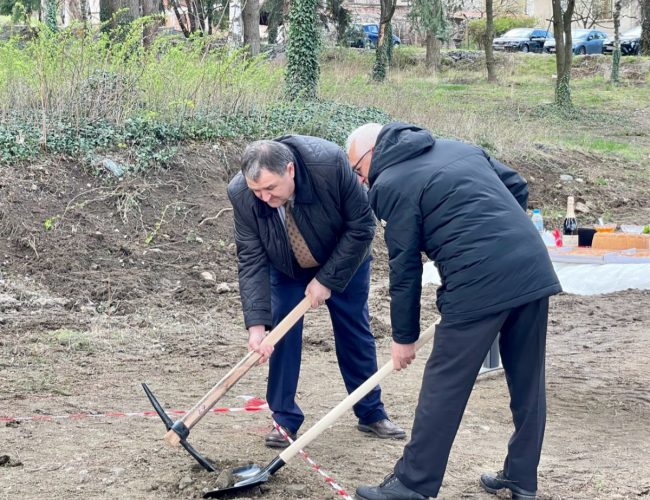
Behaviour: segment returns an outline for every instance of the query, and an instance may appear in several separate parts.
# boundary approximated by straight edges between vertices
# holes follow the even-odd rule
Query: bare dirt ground
[[[148,382],[166,408],[190,408],[247,352],[237,287],[235,252],[224,182],[229,176],[227,146],[191,146],[170,169],[119,181],[89,174],[71,161],[52,159],[0,172],[0,416],[37,418],[0,423],[0,460],[0,498],[197,498],[214,484],[215,476],[199,469],[186,452],[163,445],[164,426],[158,417],[78,416],[151,410],[139,383]],[[650,355],[650,291],[627,291],[604,296],[584,297],[561,295],[553,298],[548,337],[548,425],[540,472],[540,499],[650,498],[650,393],[647,368]],[[440,498],[494,498],[480,491],[477,480],[482,471],[499,469],[512,428],[505,380],[499,375],[478,379],[453,449]],[[404,442],[375,440],[357,431],[353,414],[346,415],[308,447],[309,454],[351,493],[358,484],[379,482],[400,455]],[[263,446],[262,438],[270,427],[269,412],[264,412],[209,414],[192,431],[190,441],[220,468],[255,462],[264,466],[278,453]],[[308,312],[299,399],[307,417],[303,432],[345,396],[334,353],[329,321],[324,311]],[[584,179],[583,196],[608,209],[617,222],[648,220],[648,180],[640,176],[625,184],[625,165],[612,174],[607,187],[594,181],[605,172],[606,158],[574,158]],[[262,487],[250,491],[248,498],[336,498],[334,491],[298,456]],[[428,346],[408,370],[389,376],[381,386],[390,417],[409,430]],[[390,336],[386,253],[378,234],[370,305],[380,364],[388,360]],[[564,168],[556,162],[528,164],[524,157],[515,166],[531,179],[532,199],[560,207],[569,187],[558,183],[543,192],[535,178],[554,177]],[[266,367],[256,367],[219,402],[220,407],[243,407],[243,396],[264,397]],[[435,320],[434,288],[427,288],[423,297],[424,325]],[[46,415],[78,417],[45,420]]]

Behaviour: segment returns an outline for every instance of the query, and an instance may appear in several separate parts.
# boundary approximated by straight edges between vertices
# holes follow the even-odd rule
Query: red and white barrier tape
[[[321,466],[311,459],[305,451],[301,449],[299,452],[307,462],[311,465],[312,469],[319,473],[334,490],[340,496],[347,500],[354,500],[346,491],[346,490],[337,483],[335,481],[327,472],[323,470]],[[273,425],[283,436],[290,443],[294,442],[281,427],[273,419]]]
[[[0,416],[0,422],[51,421],[66,419],[77,420],[85,418],[130,417],[153,417],[158,416],[155,410],[139,412],[124,412],[90,413],[84,412],[66,415],[42,415],[15,417]],[[209,412],[216,413],[255,412],[269,410],[268,404],[264,400],[257,398],[243,397],[247,400],[244,407],[226,408],[213,408]],[[311,459],[307,453],[301,449],[299,452],[307,462],[311,465],[312,469],[319,473],[334,490],[340,496],[347,500],[354,500],[348,494],[321,466]],[[287,440],[291,443],[294,442],[281,427],[273,420],[273,425],[283,436]],[[170,409],[165,411],[169,415],[184,415],[188,410]]]
[[[86,418],[128,417],[149,417],[158,416],[154,410],[139,412],[121,412],[117,411],[104,413],[89,413],[85,412],[66,415],[42,415],[15,417],[0,416],[0,422],[46,421],[51,421],[65,419],[76,420]],[[264,400],[257,398],[250,398],[246,397],[247,400],[244,407],[228,408],[214,408],[208,411],[214,413],[258,412],[270,409]],[[165,410],[168,415],[183,415],[188,412],[187,410],[173,409]]]

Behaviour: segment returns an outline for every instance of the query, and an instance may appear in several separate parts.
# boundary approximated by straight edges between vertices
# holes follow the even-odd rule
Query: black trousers
[[[501,332],[499,347],[511,400],[510,404],[515,430],[509,442],[504,467],[504,475],[525,490],[537,491],[537,471],[544,434],[546,415],[545,380],[545,349],[548,313],[548,297],[472,321],[446,321],[444,315],[436,330],[433,350],[426,364],[410,442],[406,445],[403,456],[395,466],[395,473],[405,485],[425,496],[435,497],[440,489],[450,451],[469,397],[482,363],[497,334]]]

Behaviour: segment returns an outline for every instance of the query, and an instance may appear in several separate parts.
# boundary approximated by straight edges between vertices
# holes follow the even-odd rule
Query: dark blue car
[[[573,52],[575,55],[596,54],[602,54],[604,42],[607,38],[607,34],[601,31],[592,29],[577,29],[572,31]],[[556,51],[555,39],[549,39],[544,45],[544,52],[553,53]]]
[[[516,28],[510,30],[500,37],[494,39],[492,45],[494,50],[501,51],[542,52],[545,43],[548,39],[552,39],[553,35],[551,32],[542,28]]]
[[[364,48],[368,47],[373,48],[377,46],[379,35],[379,24],[365,23],[363,24],[356,24],[352,26],[350,41],[350,46],[360,48]],[[396,35],[392,35],[392,39],[393,45],[397,45],[401,44],[401,39]]]

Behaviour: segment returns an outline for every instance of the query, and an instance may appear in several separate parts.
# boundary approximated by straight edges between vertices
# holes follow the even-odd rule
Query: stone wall
[[[353,23],[378,23],[380,16],[380,7],[378,2],[345,0],[344,7],[351,12]],[[398,0],[392,23],[394,33],[400,37],[403,43],[413,43],[414,37],[411,32],[410,25],[407,19],[407,15],[409,11],[409,3],[405,0]]]

